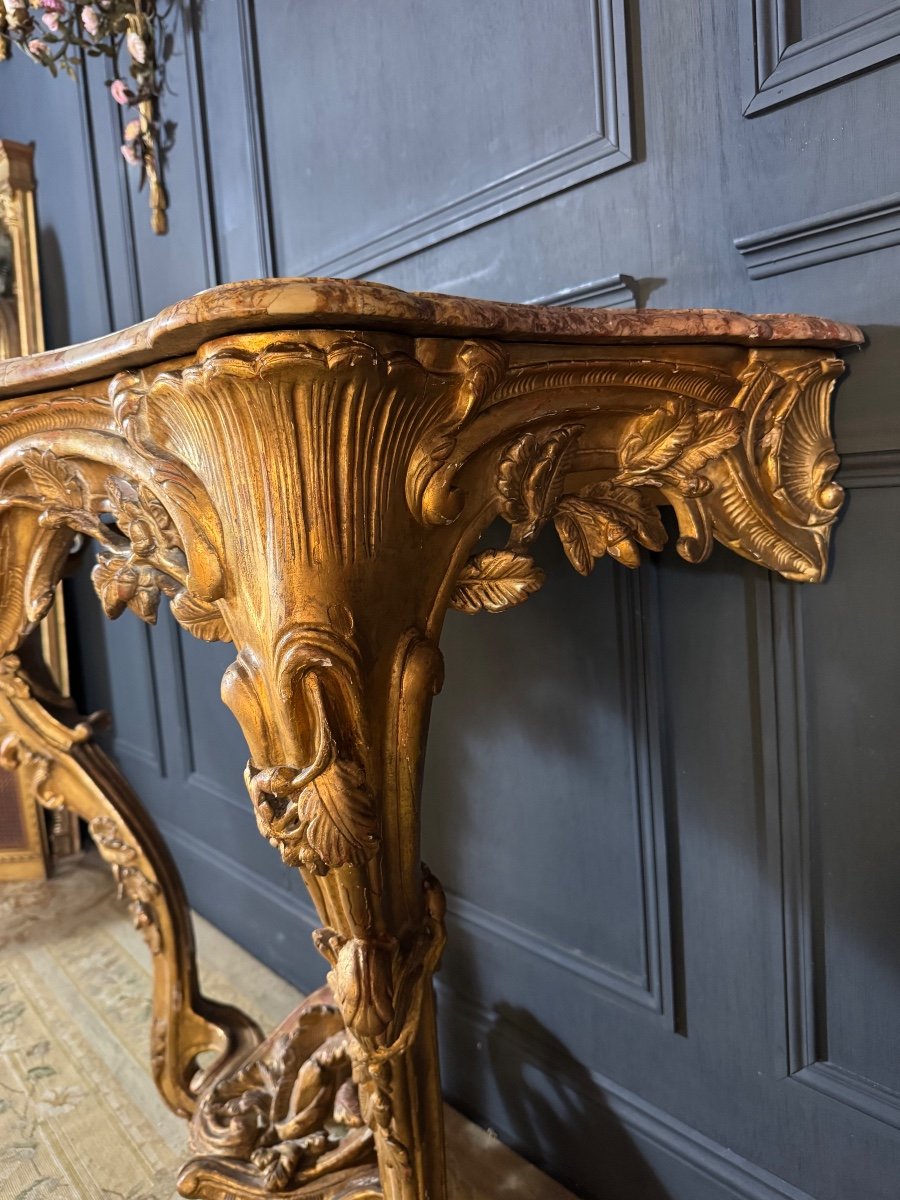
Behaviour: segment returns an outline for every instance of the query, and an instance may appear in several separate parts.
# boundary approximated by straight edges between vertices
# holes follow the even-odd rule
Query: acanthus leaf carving
[[[569,561],[580,574],[589,574],[595,560],[606,554],[632,569],[639,565],[641,548],[659,551],[667,540],[652,491],[660,492],[673,504],[684,534],[678,547],[694,560],[708,552],[712,542],[701,514],[696,509],[696,498],[707,493],[712,485],[699,471],[739,442],[744,426],[744,414],[733,408],[713,408],[679,395],[629,418],[619,437],[616,455],[617,468],[608,479],[565,494],[565,478],[572,469],[576,447],[585,426],[569,423],[543,432],[529,431],[510,444],[500,456],[496,486],[499,511],[512,528],[505,551],[486,551],[470,559],[461,570],[450,604],[463,612],[500,611],[522,601],[540,585],[511,587],[493,597],[484,575],[485,560],[500,574],[504,566],[512,576],[517,565],[524,579],[525,562],[538,570],[521,548],[531,543],[551,518]]]
[[[541,587],[544,581],[544,572],[535,565],[531,556],[523,551],[488,549],[472,557],[461,570],[449,604],[455,609],[470,614],[482,611],[500,612],[520,604]]]
[[[702,467],[734,446],[740,438],[744,423],[743,414],[734,408],[719,409],[703,407],[683,397],[675,397],[637,417],[629,424],[619,443],[618,453],[619,471],[616,478],[627,485],[664,487],[674,485],[683,496],[704,495],[710,488],[709,481],[698,474]]]
[[[85,481],[72,463],[60,458],[50,450],[30,449],[21,458],[29,478],[46,506],[43,519],[49,522],[64,517],[71,512],[87,509],[88,496]]]
[[[554,524],[569,561],[580,574],[588,575],[595,559],[607,554],[628,567],[638,567],[640,560],[640,547],[658,551],[665,545],[666,536],[657,508],[639,490],[610,482],[592,485],[559,501],[554,514]]]
[[[244,775],[260,831],[280,851],[284,861],[319,875],[344,866],[365,864],[378,846],[378,818],[361,757],[363,749],[355,649],[348,636],[328,639],[325,631],[312,627],[289,630],[283,641],[278,686],[284,694],[298,686],[308,725],[311,751],[308,763],[300,768],[283,764],[261,767],[249,762]],[[231,670],[222,693],[238,714],[244,705],[257,703],[258,672],[244,670]],[[343,644],[345,663],[337,665]],[[329,657],[329,644],[336,654]]]
[[[533,541],[542,527],[552,515],[561,496],[565,475],[570,463],[573,444],[583,430],[583,426],[573,424],[560,427],[543,436],[533,431],[526,432],[508,448],[501,458],[498,475],[498,490],[502,499],[500,512],[511,526],[510,546],[526,545]]]

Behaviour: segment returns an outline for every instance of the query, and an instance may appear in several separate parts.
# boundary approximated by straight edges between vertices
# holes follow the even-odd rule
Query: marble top
[[[210,289],[166,308],[155,317],[115,333],[76,345],[0,363],[0,400],[104,378],[121,370],[144,366],[193,353],[202,344],[217,337],[276,329],[331,328],[385,331],[416,336],[479,337],[503,341],[598,344],[728,343],[742,345],[846,347],[862,344],[864,336],[857,327],[819,317],[789,314],[751,315],[719,309],[649,309],[639,310],[551,307],[477,300],[433,293],[409,293],[383,284],[332,279],[283,278],[232,283]]]

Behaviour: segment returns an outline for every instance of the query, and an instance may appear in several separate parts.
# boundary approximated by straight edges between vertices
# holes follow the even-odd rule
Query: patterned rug
[[[166,1110],[148,1074],[150,973],[147,949],[115,899],[110,874],[93,854],[64,864],[49,883],[0,883],[0,1200],[173,1200],[175,1176],[186,1155],[184,1122]],[[452,1200],[575,1199],[488,1135],[448,1110]],[[203,991],[212,998],[237,1004],[269,1030],[297,1005],[300,994],[200,918],[196,922]]]

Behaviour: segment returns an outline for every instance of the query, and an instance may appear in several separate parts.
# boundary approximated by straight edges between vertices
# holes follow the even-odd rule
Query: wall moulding
[[[734,244],[743,258],[750,277],[756,279],[771,277],[900,244],[900,194],[892,194],[885,197],[737,238]]]
[[[822,944],[823,872],[817,859],[816,800],[810,789],[807,697],[802,594],[783,587],[778,580],[760,580],[755,583],[757,613],[761,629],[759,671],[768,709],[764,756],[767,760],[766,793],[769,865],[780,910],[774,922],[780,947],[776,969],[784,992],[772,1008],[785,1016],[776,1041],[783,1046],[783,1055],[776,1064],[776,1072],[892,1127],[900,1129],[900,1094],[829,1058],[825,952]],[[873,474],[848,472],[845,481],[849,487],[896,486],[900,479],[884,482],[881,465],[872,462]],[[896,454],[890,464],[897,471]]]
[[[613,308],[638,308],[635,281],[629,276],[617,274],[535,298],[528,302],[538,305]]]
[[[309,275],[362,277],[431,246],[627,164],[632,158],[625,0],[585,0],[589,29],[585,32],[593,45],[595,130],[539,160],[525,164],[501,178],[489,180],[461,198],[435,208],[319,262],[309,271]]]
[[[900,449],[889,449],[885,450],[863,451],[842,454],[838,479],[841,485],[848,489],[874,487],[893,487],[900,486]]]
[[[632,775],[623,779],[634,818],[636,873],[640,882],[635,925],[639,969],[633,971],[526,926],[446,889],[448,917],[471,935],[489,941],[497,952],[499,943],[525,953],[520,960],[524,988],[529,970],[563,972],[580,980],[607,1001],[632,1006],[663,1020],[668,1028],[674,1028],[673,993],[675,987],[676,969],[670,921],[670,891],[663,739],[665,720],[659,677],[655,633],[659,624],[657,609],[658,598],[654,568],[649,563],[640,574],[616,572],[614,610],[609,614],[619,632],[625,675],[623,682],[623,717],[631,733],[628,751]],[[599,822],[603,798],[598,794],[596,816]],[[589,887],[585,903],[592,904]]]
[[[512,1019],[499,1018],[496,1009],[463,998],[444,987],[439,975],[437,986],[440,1008],[449,1036],[466,1045],[470,1062],[483,1057],[485,1046],[494,1048],[493,1058],[524,1064],[528,1078],[538,1073],[545,1080],[548,1094],[565,1096],[571,1112],[591,1112],[598,1141],[605,1139],[605,1123],[609,1120],[609,1146],[614,1146],[623,1129],[639,1151],[649,1147],[695,1175],[697,1194],[706,1194],[710,1187],[738,1200],[815,1200],[812,1196],[720,1142],[679,1120],[676,1116],[604,1075],[569,1058],[561,1062],[554,1046],[540,1041],[540,1034],[522,1032]],[[571,1163],[566,1154],[567,1142],[554,1127],[554,1137],[541,1144],[542,1156],[557,1164],[562,1177]],[[535,1129],[529,1129],[526,1141],[501,1126],[496,1131],[505,1143],[535,1154]],[[603,1167],[596,1173],[600,1187],[607,1186],[611,1165],[601,1157]],[[452,1090],[456,1084],[450,1063],[448,1082]],[[577,1127],[571,1141],[584,1136]]]
[[[745,44],[744,55],[746,77],[744,116],[752,117],[825,86],[831,85],[900,57],[900,11],[896,4],[881,5],[862,15],[837,25],[821,34],[805,38],[798,31],[801,25],[801,6],[798,0],[743,0]]]

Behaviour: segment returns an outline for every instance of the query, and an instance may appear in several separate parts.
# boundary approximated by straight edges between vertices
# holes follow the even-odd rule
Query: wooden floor
[[[185,1156],[185,1124],[164,1108],[147,1071],[150,979],[147,950],[114,898],[110,875],[93,855],[63,866],[52,882],[37,884],[0,884],[0,1200],[172,1200],[174,1177]],[[484,1131],[447,1108],[452,1200],[571,1200],[575,1199]],[[297,1004],[300,994],[203,920],[196,921],[203,987],[214,998],[236,1003],[269,1029]]]

